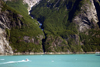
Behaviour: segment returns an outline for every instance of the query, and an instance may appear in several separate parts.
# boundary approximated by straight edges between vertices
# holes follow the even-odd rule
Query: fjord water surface
[[[77,55],[73,54],[71,55],[26,55],[12,56],[0,56],[0,67],[100,67],[100,55],[90,54],[75,54]],[[29,61],[26,61],[26,59],[29,59]]]

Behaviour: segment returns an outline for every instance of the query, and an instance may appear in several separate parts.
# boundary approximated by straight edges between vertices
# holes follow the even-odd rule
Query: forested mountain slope
[[[0,0],[0,54],[11,53],[11,54],[21,52],[21,53],[30,52],[53,52],[75,52],[73,53],[80,52],[89,52],[100,51],[100,0]],[[40,23],[39,25],[38,20],[42,25],[41,30],[39,27]],[[31,18],[33,17],[34,19]],[[32,10],[31,8],[32,6]],[[31,12],[28,12],[29,11]]]
[[[33,7],[31,13],[32,17],[33,16],[43,24],[42,29],[43,27],[46,38],[44,40],[45,51],[54,51],[52,52],[61,51],[70,51],[75,52],[86,51],[84,52],[99,51],[100,49],[100,27],[100,16],[99,18],[100,10],[100,1],[98,0],[41,0],[39,4],[38,5]]]
[[[0,30],[2,30],[5,32],[0,34],[5,36],[2,36],[6,38],[4,39],[9,43],[5,44],[7,43],[0,43],[1,49],[0,47],[0,51],[2,49],[4,50],[0,52],[1,53],[9,53],[9,50],[6,50],[10,48],[6,47],[8,44],[12,47],[12,51],[15,53],[16,52],[43,52],[42,47],[42,40],[44,36],[43,32],[39,27],[39,26],[38,22],[34,19],[31,18],[28,14],[27,7],[28,7],[25,3],[24,5],[22,0],[14,1],[14,0],[12,1],[5,1],[7,2],[0,1],[3,4],[0,4],[0,23],[1,21],[0,26]]]

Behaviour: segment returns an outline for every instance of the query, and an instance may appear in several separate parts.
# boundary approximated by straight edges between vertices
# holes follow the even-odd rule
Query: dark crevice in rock
[[[93,0],[97,13],[98,18],[99,22],[98,23],[100,29],[100,7],[99,3],[95,0]],[[100,1],[100,0],[99,0],[99,1]]]
[[[72,5],[72,2],[70,2],[66,5],[67,9],[71,9]]]
[[[45,19],[45,17],[41,16],[39,17],[41,18],[35,18],[35,16],[31,14],[32,10],[30,10],[30,16],[33,18],[37,19],[37,20],[40,24],[40,26],[39,27],[43,30],[44,29],[43,24],[43,23]],[[43,40],[42,38],[42,47],[44,54],[45,52],[45,45],[44,44],[46,40],[46,38],[44,38]],[[46,37],[46,35],[44,31],[43,32],[45,37]]]
[[[34,15],[30,14],[31,17],[34,17],[36,20],[37,19],[37,20],[41,25],[40,29],[41,27],[42,31],[44,29],[43,24],[44,20],[45,22],[45,17],[41,16],[39,17],[41,18],[36,18],[35,17]],[[31,9],[30,13],[33,11]]]
[[[76,0],[73,6],[71,5],[70,6],[69,8],[73,7],[69,13],[69,17],[68,19],[71,23],[72,21],[72,20],[77,9],[79,9],[78,6],[81,0]],[[69,4],[73,4],[70,2],[69,2]]]
[[[42,23],[41,27],[42,31],[44,29],[43,24],[44,20],[45,22],[45,17],[41,16],[39,16],[41,17],[36,20],[40,22],[41,25]]]
[[[37,21],[41,21],[39,22],[42,23],[45,21],[45,17],[43,16],[39,16],[41,17],[37,18]]]
[[[43,39],[42,40],[42,45],[44,53],[46,52],[45,45],[45,43],[47,39],[47,35],[43,30],[45,38]]]
[[[46,40],[46,38],[44,39],[42,39],[42,45],[43,51],[45,54],[45,44],[44,44]]]
[[[42,39],[42,45],[43,51],[45,54],[45,47],[44,43],[46,39]]]
[[[42,46],[44,54],[46,52],[45,45],[45,44],[47,37],[46,35],[48,35],[43,31],[45,37],[46,38],[42,39]]]

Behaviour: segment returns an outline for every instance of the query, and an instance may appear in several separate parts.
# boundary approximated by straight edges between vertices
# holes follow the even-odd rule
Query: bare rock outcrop
[[[0,54],[5,54],[10,53],[8,54],[13,54],[13,52],[11,46],[10,47],[9,42],[6,38],[6,33],[5,28],[9,29],[9,28],[6,23],[7,20],[9,20],[5,17],[4,16],[2,13],[2,1],[0,1],[0,7],[1,5],[0,10]]]
[[[48,36],[47,36],[46,40],[44,44],[45,44],[45,49],[46,47],[45,51],[48,52],[65,52],[69,51],[68,47],[69,48],[68,42],[67,44],[67,41],[63,40],[61,37],[57,36],[54,36],[50,35]]]
[[[7,38],[6,38],[6,31],[5,31],[5,28],[10,29],[0,20],[0,54],[6,54],[7,53],[13,54],[13,52],[11,46],[9,45],[9,41],[7,40]],[[0,15],[1,16],[1,15]],[[1,19],[1,18],[0,19]]]
[[[3,7],[1,2],[0,13],[0,54],[13,54],[13,51],[10,45],[9,44],[9,40],[7,40],[7,33],[6,29],[10,30],[13,26],[14,27],[18,26],[20,28],[23,23],[22,24],[22,20],[21,22],[19,18],[16,18],[20,16],[19,15],[9,10],[2,11],[2,7]],[[20,18],[22,17],[21,15]],[[13,20],[14,19],[16,20]]]
[[[84,6],[83,4],[78,15],[74,18],[73,22],[77,24],[78,26],[78,28],[79,32],[83,32],[87,30],[88,29],[94,28],[98,28],[97,22],[98,22],[97,12],[95,7],[94,4],[93,0],[89,0],[91,1],[88,3],[84,3]]]
[[[28,11],[30,11],[33,6],[38,3],[39,3],[40,0],[23,0],[24,5],[25,4],[28,4]]]
[[[33,43],[37,45],[41,43],[42,39],[44,38],[43,35],[39,35],[35,37],[24,36],[23,39],[26,43]]]

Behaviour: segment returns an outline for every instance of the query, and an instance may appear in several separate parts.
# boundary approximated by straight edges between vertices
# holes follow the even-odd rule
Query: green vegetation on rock
[[[23,0],[14,0],[10,1],[6,1],[3,5],[2,9],[2,13],[5,13],[8,19],[10,19],[9,29],[6,29],[6,35],[8,41],[9,39],[10,44],[12,47],[14,52],[43,52],[43,50],[46,52],[75,52],[73,53],[80,52],[89,52],[100,51],[100,27],[99,29],[100,20],[98,20],[99,22],[97,23],[94,19],[94,17],[89,14],[91,14],[98,18],[99,16],[99,9],[98,11],[96,7],[97,12],[97,16],[95,14],[95,12],[91,12],[93,8],[93,6],[94,0],[92,3],[92,0],[42,0],[32,8],[31,12],[31,16],[28,15],[28,13],[27,9],[28,5],[27,4],[23,4]],[[39,24],[38,22],[39,20],[42,24],[42,27],[43,31],[39,28]],[[32,16],[36,19],[32,19],[31,17]],[[99,6],[94,4],[95,7]],[[99,4],[99,1],[98,2]]]
[[[79,32],[78,28],[78,24],[77,24],[73,21],[75,17],[79,15],[80,13],[80,19],[81,17],[82,19],[81,14],[86,12],[88,10],[83,6],[87,6],[88,3],[89,7],[88,5],[89,9],[92,4],[90,3],[93,1],[87,0],[88,1],[82,0],[64,0],[66,1],[60,0],[44,0],[40,1],[40,3],[32,8],[31,15],[38,20],[43,24],[42,28],[44,29],[45,35],[47,35],[45,41],[45,45],[43,46],[46,46],[45,49],[47,52],[54,51],[56,52],[56,48],[60,46],[57,45],[55,49],[54,46],[52,43],[56,43],[54,41],[56,36],[57,37],[59,37],[63,39],[61,40],[65,40],[65,41],[68,46],[69,47],[65,47],[66,50],[69,51],[67,50],[74,52],[78,52],[85,51],[83,52],[99,51],[100,44],[99,39],[100,41],[100,37],[96,37],[97,35],[99,36],[100,34],[99,30],[97,30],[94,29],[95,28],[91,28],[95,30],[94,32],[93,30],[92,32],[94,33],[89,32],[92,30],[87,30],[88,35],[87,33],[86,35],[86,32]],[[64,50],[59,50],[62,48],[61,46],[58,51],[62,51]],[[96,31],[99,33],[97,34],[94,34],[95,33],[97,33],[95,31]],[[51,37],[51,35],[55,36],[55,37]],[[91,23],[92,26],[92,22],[94,22],[93,20]],[[93,35],[92,37],[93,33],[94,35],[94,37]],[[85,18],[84,16],[83,18]],[[59,42],[58,40],[57,42]],[[61,45],[63,45],[62,43]]]
[[[7,35],[7,39],[9,40],[10,44],[12,47],[14,52],[43,52],[42,47],[42,40],[44,36],[43,32],[39,27],[38,22],[34,19],[32,19],[28,14],[27,7],[26,3],[24,6],[22,0],[17,0],[19,1],[7,1],[7,2],[3,4],[2,11],[2,13],[7,11],[10,12],[6,14],[7,13],[5,13],[8,19],[9,19],[11,23],[7,23],[10,24],[10,29],[6,29]]]

